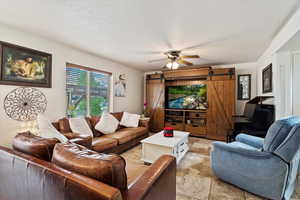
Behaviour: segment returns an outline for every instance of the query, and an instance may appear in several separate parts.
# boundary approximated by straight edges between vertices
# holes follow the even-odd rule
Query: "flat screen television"
[[[171,109],[186,109],[201,110],[205,110],[208,108],[207,99],[207,85],[205,84],[199,84],[195,85],[191,85],[175,86],[170,86],[166,87],[166,108]]]

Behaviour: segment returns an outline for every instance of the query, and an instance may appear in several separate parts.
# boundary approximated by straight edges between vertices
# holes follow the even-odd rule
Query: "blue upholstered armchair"
[[[213,150],[211,153],[211,162],[212,168],[216,176],[225,181],[235,185],[252,193],[271,199],[282,199],[286,200],[290,199],[297,184],[297,178],[299,166],[300,154],[300,117],[289,117],[275,122],[269,129],[265,139],[243,134],[239,134],[236,138],[236,141],[231,143],[217,142],[213,142]]]

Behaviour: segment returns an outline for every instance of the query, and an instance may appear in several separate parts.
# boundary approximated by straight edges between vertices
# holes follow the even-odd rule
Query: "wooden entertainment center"
[[[227,68],[213,69],[209,67],[204,68],[184,69],[176,70],[147,75],[146,82],[146,93],[147,109],[148,113],[151,113],[150,128],[151,132],[159,132],[165,127],[172,127],[176,130],[186,131],[191,133],[192,136],[204,137],[209,139],[226,140],[227,136],[233,127],[232,117],[235,113],[235,68]],[[173,86],[189,86],[198,85],[203,83],[207,88],[207,109],[171,109],[166,107],[166,88]]]

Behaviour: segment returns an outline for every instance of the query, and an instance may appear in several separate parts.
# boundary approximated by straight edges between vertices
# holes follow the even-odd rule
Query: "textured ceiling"
[[[186,1],[178,0],[56,0],[45,1],[37,0],[0,0],[0,23],[8,24],[43,36],[100,56],[146,71],[160,68],[165,63],[148,63],[148,60],[163,58],[162,52],[172,49],[185,49],[184,54],[195,53],[201,55],[201,59],[193,60],[196,64],[220,63],[224,64],[256,61],[270,43],[274,36],[294,10],[298,7],[299,0],[193,0]]]

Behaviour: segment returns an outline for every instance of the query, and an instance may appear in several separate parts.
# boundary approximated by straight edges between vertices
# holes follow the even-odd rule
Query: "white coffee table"
[[[179,163],[184,156],[188,151],[189,150],[188,141],[188,137],[190,133],[181,131],[174,131],[174,137],[164,137],[163,135],[163,131],[160,132],[155,134],[141,141],[142,145],[142,160],[146,163],[152,163],[156,161],[159,157],[165,154],[171,155],[175,157],[176,157],[177,164]]]

